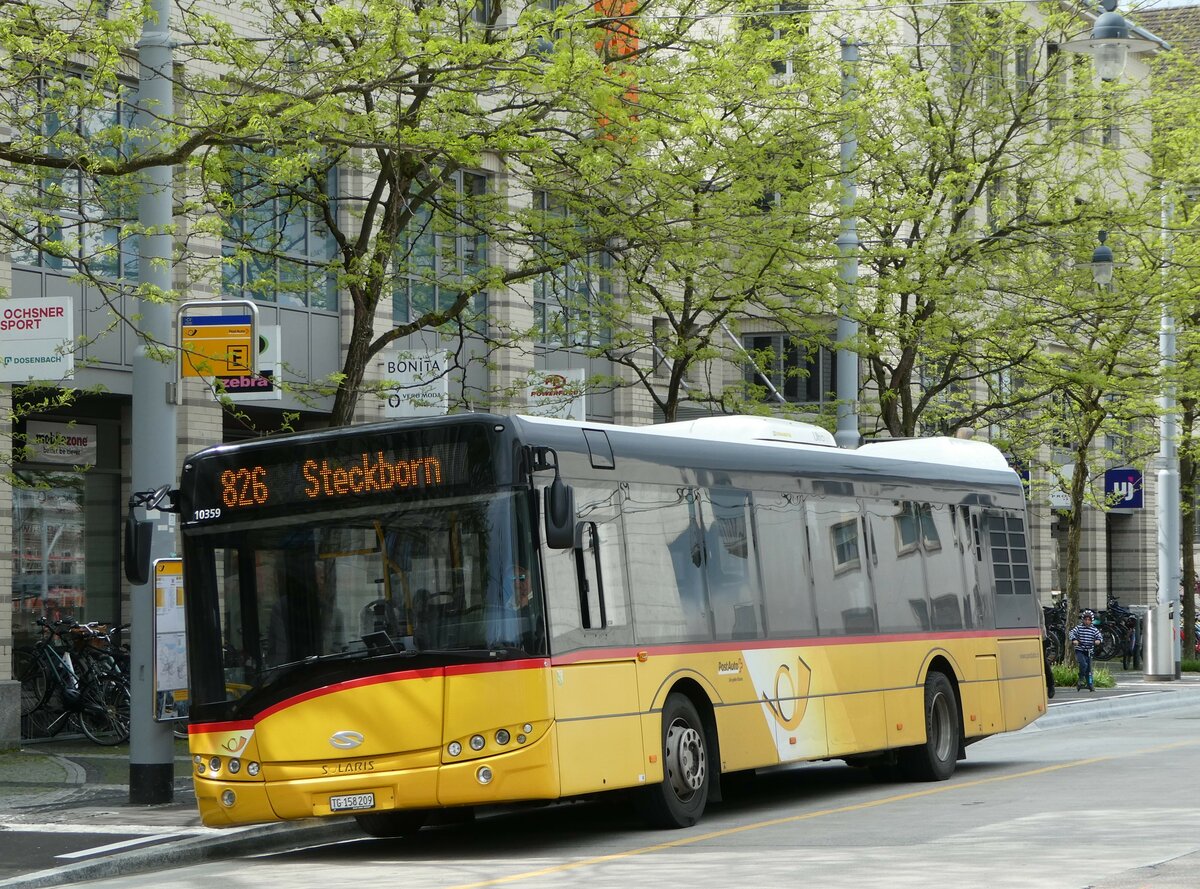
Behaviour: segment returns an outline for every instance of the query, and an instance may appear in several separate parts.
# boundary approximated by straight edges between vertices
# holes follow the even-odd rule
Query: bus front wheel
[[[930,672],[927,677],[924,690],[924,706],[926,729],[926,743],[899,751],[899,765],[907,778],[922,781],[938,781],[947,779],[954,773],[961,741],[961,724],[956,696],[953,687],[945,675],[939,672]]]
[[[365,813],[354,816],[360,829],[369,836],[380,838],[392,838],[409,836],[416,833],[424,826],[429,814],[426,810],[415,809]]]
[[[700,818],[706,806],[710,784],[710,761],[705,727],[695,706],[690,699],[681,694],[672,694],[667,697],[662,713],[662,759],[664,778],[662,783],[643,789],[643,813],[650,826],[671,829],[693,826]]]

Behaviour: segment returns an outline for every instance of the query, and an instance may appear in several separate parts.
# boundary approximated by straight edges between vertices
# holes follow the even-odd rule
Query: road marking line
[[[885,805],[998,782],[1041,775],[1072,768],[1093,765],[1118,759],[1153,754],[1184,747],[1200,745],[1200,739],[1170,743],[1123,754],[1113,754],[1043,767],[1009,775],[996,776],[958,783],[943,783],[934,787],[859,803],[757,822],[616,853],[584,859],[517,874],[451,887],[451,889],[479,889],[562,873],[584,867],[685,846],[759,829],[795,823],[816,818],[865,810]]]
[[[60,833],[75,833],[131,835],[154,835],[161,834],[164,826],[70,823],[35,823],[4,820],[0,825],[5,832]]]
[[[171,832],[148,835],[113,843],[107,845],[56,855],[55,859],[77,859],[105,853],[133,846],[193,835],[189,832]]]

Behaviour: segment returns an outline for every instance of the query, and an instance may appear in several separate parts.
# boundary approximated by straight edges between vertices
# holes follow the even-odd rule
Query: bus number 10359
[[[220,478],[222,489],[222,501],[227,508],[245,507],[265,504],[270,493],[265,481],[266,471],[264,466],[253,466],[232,470],[228,469],[222,472]]]

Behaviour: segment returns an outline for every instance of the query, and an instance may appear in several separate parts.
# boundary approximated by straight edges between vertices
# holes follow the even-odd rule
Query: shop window
[[[117,527],[119,479],[116,473],[97,471],[79,472],[21,469],[18,473],[20,483],[13,488],[13,568],[12,591],[14,644],[30,644],[37,636],[36,618],[44,616],[54,619],[72,617],[78,620],[121,621],[121,611],[117,553],[119,540],[112,530]]]

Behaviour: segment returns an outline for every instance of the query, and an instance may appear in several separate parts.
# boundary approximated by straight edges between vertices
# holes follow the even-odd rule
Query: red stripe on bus
[[[196,723],[189,725],[189,733],[207,733],[225,731],[242,731],[254,728],[258,723],[269,716],[297,705],[326,695],[388,682],[424,679],[446,676],[470,675],[520,670],[549,668],[549,659],[537,658],[491,663],[456,665],[452,666],[392,672],[353,679],[301,693],[277,703],[258,714],[251,720],[215,723]]]
[[[534,658],[491,663],[471,664],[463,664],[445,667],[446,676],[459,675],[469,675],[485,673],[504,672],[519,670],[547,668],[551,665],[549,659],[541,658]]]

